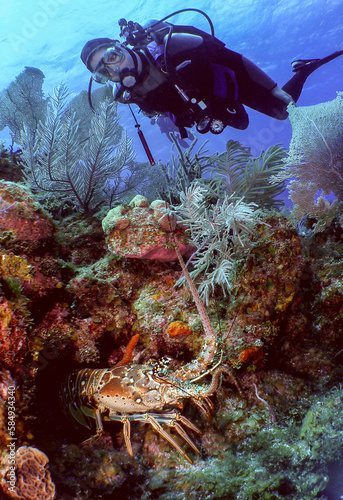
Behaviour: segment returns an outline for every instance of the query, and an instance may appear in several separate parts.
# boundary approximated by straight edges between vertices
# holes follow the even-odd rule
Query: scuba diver
[[[91,90],[92,80],[101,84],[114,83],[114,99],[125,104],[137,104],[143,113],[152,118],[160,116],[168,116],[179,129],[182,139],[187,137],[186,129],[195,126],[198,132],[219,134],[228,126],[243,130],[248,127],[249,118],[244,105],[279,120],[288,118],[287,107],[290,102],[296,103],[308,76],[319,67],[343,54],[343,49],[321,59],[297,60],[292,63],[294,76],[281,88],[265,73],[246,57],[227,48],[223,42],[215,38],[212,22],[206,14],[196,9],[183,9],[145,27],[122,18],[119,22],[121,29],[120,36],[125,38],[124,43],[108,38],[99,38],[88,41],[81,52],[81,59],[92,74],[89,87],[89,97],[91,105]],[[193,10],[205,16],[211,26],[211,35],[191,26],[174,25],[164,21],[168,18],[186,10]]]

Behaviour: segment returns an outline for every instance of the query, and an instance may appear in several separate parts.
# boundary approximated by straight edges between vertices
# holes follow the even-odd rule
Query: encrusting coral
[[[103,220],[102,225],[107,238],[108,249],[114,254],[128,258],[155,260],[168,262],[177,260],[176,254],[170,239],[169,233],[176,227],[175,216],[167,213],[168,204],[162,200],[155,200],[150,204],[145,197],[138,195],[130,203],[128,207],[120,205],[111,210]],[[177,235],[179,247],[182,254],[188,256],[195,250],[194,245],[189,244],[187,237],[181,229]]]
[[[0,240],[2,244],[6,249],[20,252],[22,250],[26,253],[30,253],[44,250],[44,248],[52,238],[55,231],[55,227],[51,218],[36,200],[29,189],[21,185],[10,182],[0,181],[0,197],[10,205],[6,211],[0,218]]]

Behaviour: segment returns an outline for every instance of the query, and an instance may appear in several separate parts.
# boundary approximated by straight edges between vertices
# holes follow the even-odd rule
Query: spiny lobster
[[[65,409],[81,424],[90,428],[90,419],[95,419],[97,434],[103,431],[103,421],[113,420],[122,422],[125,442],[129,454],[133,456],[130,438],[130,421],[138,421],[148,423],[162,436],[186,459],[191,463],[193,462],[172,436],[164,430],[161,423],[173,428],[195,452],[200,453],[198,449],[184,429],[182,425],[200,434],[200,430],[177,410],[171,410],[174,406],[181,410],[183,400],[190,399],[210,418],[213,407],[209,398],[219,387],[222,373],[233,375],[228,368],[221,366],[222,355],[215,365],[211,367],[218,350],[215,332],[195,287],[188,272],[176,242],[175,249],[184,274],[190,288],[203,324],[205,335],[205,345],[198,359],[184,366],[180,370],[172,372],[168,369],[167,362],[148,362],[144,364],[100,369],[84,369],[74,372],[67,377],[61,389],[61,398]],[[196,384],[208,374],[212,374],[212,382],[206,387]],[[240,393],[239,386],[233,378]]]

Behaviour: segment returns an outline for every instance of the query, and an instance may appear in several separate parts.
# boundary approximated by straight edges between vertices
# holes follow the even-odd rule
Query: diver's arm
[[[294,101],[290,95],[279,87],[277,84],[272,90],[271,92],[274,96],[283,101],[287,104],[294,103]]]

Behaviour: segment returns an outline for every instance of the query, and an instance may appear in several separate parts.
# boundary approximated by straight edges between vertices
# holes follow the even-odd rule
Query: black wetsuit
[[[177,26],[177,34],[190,33],[196,42],[193,47],[186,43],[176,48],[171,45],[171,49],[167,55],[168,67],[165,67],[165,59],[163,55],[153,58],[146,47],[133,50],[140,57],[143,65],[142,78],[130,91],[130,97],[122,102],[138,104],[143,111],[149,114],[164,113],[170,116],[178,127],[191,127],[198,121],[201,111],[198,105],[192,105],[191,100],[205,103],[206,107],[205,113],[209,113],[225,122],[225,125],[240,129],[246,129],[250,121],[244,105],[276,119],[287,119],[287,95],[285,101],[271,93],[278,84],[246,57],[227,48],[223,42],[197,29],[187,26]],[[298,71],[282,89],[296,101],[309,74],[323,64],[343,53],[339,51],[326,58],[315,60],[307,67]],[[144,84],[148,74],[158,71],[157,79],[161,80],[151,87]],[[178,93],[177,86],[189,98],[188,102]]]

